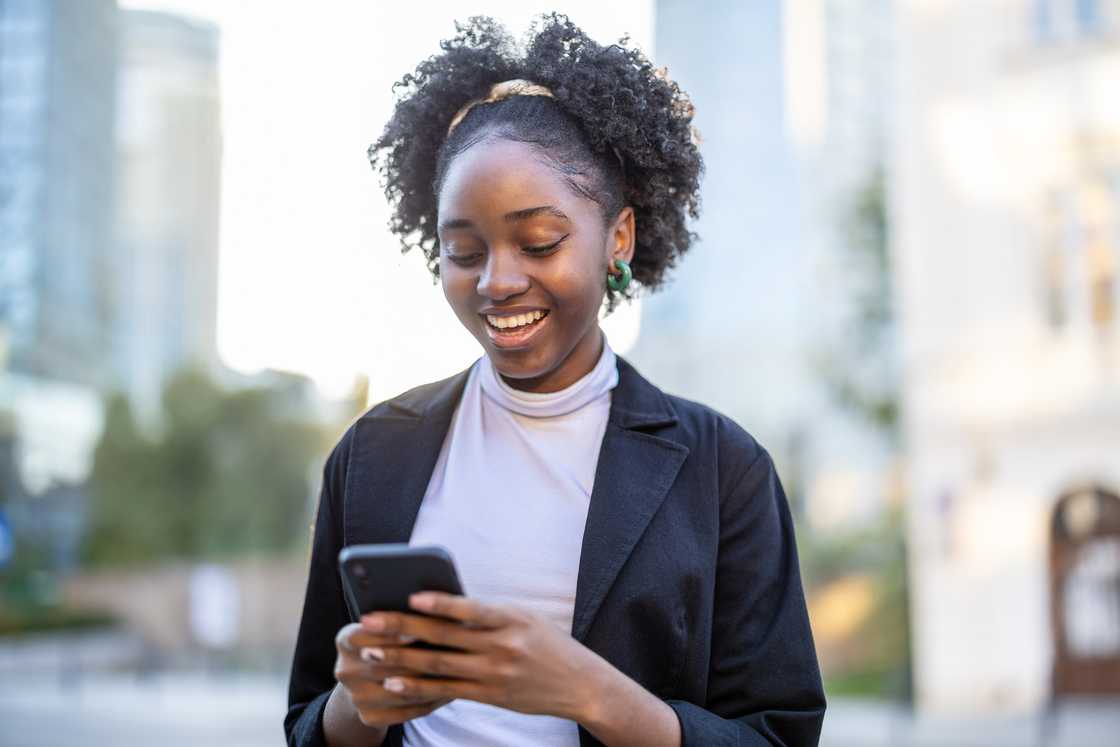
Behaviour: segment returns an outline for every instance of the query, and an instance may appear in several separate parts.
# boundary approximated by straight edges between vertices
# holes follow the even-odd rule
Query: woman
[[[516,54],[504,32],[489,19],[475,18],[397,86],[404,90],[386,130],[369,151],[396,211],[391,224],[407,248],[419,246],[453,311],[486,352],[469,369],[378,404],[351,425],[327,459],[314,532],[310,575],[292,670],[285,729],[290,745],[812,745],[817,743],[825,705],[800,579],[788,503],[768,452],[731,419],[701,404],[663,393],[612,351],[597,321],[605,295],[609,311],[639,285],[655,290],[691,242],[685,218],[696,215],[701,160],[692,137],[688,99],[635,49],[598,46],[562,16],[551,15],[535,28],[524,54]],[[420,593],[409,600],[416,613],[374,612],[351,621],[340,586],[336,557],[341,546],[371,542],[444,545],[456,560],[466,594]],[[405,646],[417,638],[460,650],[434,651]]]

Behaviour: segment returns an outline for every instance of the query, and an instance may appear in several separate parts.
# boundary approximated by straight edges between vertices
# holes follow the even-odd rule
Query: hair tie
[[[483,103],[493,103],[517,95],[536,95],[554,98],[552,91],[545,86],[523,79],[512,79],[497,83],[491,86],[488,96],[470,101],[458,110],[450,122],[447,132],[448,137],[473,106]]]
[[[472,107],[482,103],[494,103],[516,95],[535,95],[555,98],[551,90],[544,86],[525,79],[510,79],[492,85],[487,96],[471,100],[460,108],[453,117],[448,127],[446,136],[450,136],[452,132],[465,117]],[[611,144],[610,148],[617,160],[625,179],[625,160],[617,148]]]

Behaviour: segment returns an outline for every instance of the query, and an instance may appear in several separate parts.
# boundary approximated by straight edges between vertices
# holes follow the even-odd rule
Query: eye
[[[481,255],[480,253],[458,255],[456,254],[446,253],[445,256],[454,263],[461,266],[466,266],[474,263]]]
[[[522,250],[528,253],[536,255],[545,254],[554,249],[568,237],[567,233],[566,235],[550,245],[526,247]]]

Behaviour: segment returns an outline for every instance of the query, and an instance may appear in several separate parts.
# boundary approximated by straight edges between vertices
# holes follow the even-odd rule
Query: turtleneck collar
[[[542,393],[521,391],[507,384],[494,367],[488,355],[483,355],[479,362],[478,376],[482,390],[490,399],[506,409],[532,417],[549,417],[570,413],[582,407],[604,394],[618,384],[618,373],[615,354],[611,348],[605,334],[601,332],[603,339],[603,349],[599,359],[593,369],[567,387],[559,391]]]

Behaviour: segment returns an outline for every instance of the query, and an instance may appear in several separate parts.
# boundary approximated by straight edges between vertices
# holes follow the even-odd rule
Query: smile
[[[511,316],[482,315],[485,320],[485,325],[488,335],[497,347],[506,348],[523,346],[533,338],[541,328],[545,326],[549,312],[544,310],[538,310],[528,313]]]

